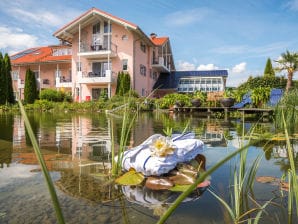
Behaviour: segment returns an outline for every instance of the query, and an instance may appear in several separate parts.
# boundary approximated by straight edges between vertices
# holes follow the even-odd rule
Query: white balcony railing
[[[117,54],[117,45],[113,44],[107,37],[109,36],[105,35],[107,36],[100,34],[93,34],[93,36],[92,41],[84,40],[82,40],[80,47],[80,51],[77,56],[80,56],[88,58],[92,58],[96,57],[103,58],[108,57],[108,54],[111,57],[115,57]]]
[[[157,71],[162,72],[170,72],[170,65],[167,66],[165,62],[163,57],[159,57],[157,58],[153,58],[152,67],[156,69]]]
[[[104,74],[99,75],[92,72],[83,72],[79,71],[78,74],[78,83],[111,83],[112,81],[112,74],[111,70],[106,70]]]
[[[61,77],[57,77],[56,80],[56,88],[71,88],[72,86],[72,80],[70,79],[65,79]]]
[[[18,89],[24,89],[24,82],[25,84],[24,80],[20,79],[18,79]]]

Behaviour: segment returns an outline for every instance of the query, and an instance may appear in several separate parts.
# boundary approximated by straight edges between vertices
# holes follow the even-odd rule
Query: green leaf
[[[144,178],[143,174],[139,173],[134,170],[130,170],[122,175],[123,176],[118,177],[115,181],[117,184],[124,185],[138,185],[142,183],[144,179]]]
[[[169,189],[170,191],[177,192],[183,192],[187,190],[190,186],[191,185],[175,185]]]

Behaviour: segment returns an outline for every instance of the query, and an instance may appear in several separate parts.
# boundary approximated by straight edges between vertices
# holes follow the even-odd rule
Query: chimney
[[[151,39],[153,39],[157,37],[157,34],[155,33],[151,33],[150,35]]]

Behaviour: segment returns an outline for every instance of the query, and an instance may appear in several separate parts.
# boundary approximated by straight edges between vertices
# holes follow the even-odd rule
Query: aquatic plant
[[[48,188],[53,204],[56,214],[58,223],[63,224],[65,223],[63,215],[59,202],[53,183],[48,171],[47,167],[40,150],[35,136],[33,131],[26,113],[21,101],[19,100],[18,99],[19,108],[20,106],[20,111],[24,120],[25,126],[27,130],[32,144],[34,149],[35,154],[41,167],[42,172],[46,181]]]
[[[225,163],[231,159],[242,151],[246,149],[251,145],[249,144],[246,145],[231,153],[227,156],[221,160],[205,172],[200,175],[195,181],[192,185],[189,186],[187,190],[186,190],[182,193],[181,194],[159,219],[158,224],[164,223],[170,216],[174,211],[181,203],[184,199],[196,189],[198,184],[203,182],[204,180]]]
[[[290,135],[298,132],[298,89],[293,89],[295,90],[290,91],[284,95],[280,101],[277,105],[275,109],[275,124],[277,129],[284,130],[286,125],[287,129],[287,130]]]

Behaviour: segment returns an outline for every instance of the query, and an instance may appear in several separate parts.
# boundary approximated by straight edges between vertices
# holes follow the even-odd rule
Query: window
[[[123,35],[122,38],[122,40],[126,40],[124,41],[128,40],[128,36],[127,35]]]
[[[81,62],[76,62],[76,69],[77,71],[81,71]]]
[[[100,22],[99,22],[94,25],[93,26],[93,34],[97,34],[100,33]]]
[[[127,71],[128,69],[128,59],[123,59],[122,62],[122,70]]]
[[[140,46],[141,50],[145,53],[146,53],[146,45],[142,42],[141,41]]]
[[[92,72],[89,72],[88,76],[91,77],[93,76],[98,77],[105,77],[106,75],[106,70],[109,70],[108,62],[93,62],[92,65]]]
[[[111,23],[109,28],[109,23],[105,21],[104,24],[104,33],[110,33],[112,30],[112,28]]]
[[[19,76],[19,71],[12,71],[12,79],[14,80],[18,80]]]
[[[144,76],[146,76],[146,67],[144,65],[140,65],[140,74]]]

